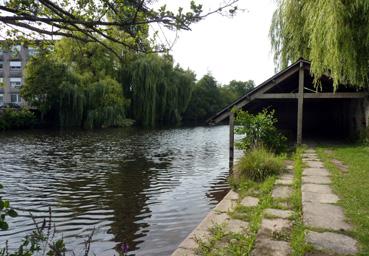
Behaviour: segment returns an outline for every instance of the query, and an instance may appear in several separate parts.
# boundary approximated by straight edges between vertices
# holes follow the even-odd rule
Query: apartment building
[[[29,58],[37,53],[36,49],[34,48],[21,45],[14,45],[8,50],[0,49],[0,106],[9,103],[13,103],[23,107],[26,103],[20,96],[20,89],[23,84],[24,70],[26,63]]]

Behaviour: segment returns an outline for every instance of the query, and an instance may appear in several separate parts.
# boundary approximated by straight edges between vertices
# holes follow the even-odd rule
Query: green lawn
[[[322,146],[318,147],[318,152],[320,156],[324,161],[327,168],[330,169],[333,175],[332,180],[334,189],[341,199],[340,204],[344,209],[347,216],[354,226],[354,230],[353,234],[360,243],[361,245],[361,255],[369,255],[369,146],[347,145],[345,146]],[[348,172],[343,172],[335,165],[331,163],[331,159],[338,159],[348,166]]]

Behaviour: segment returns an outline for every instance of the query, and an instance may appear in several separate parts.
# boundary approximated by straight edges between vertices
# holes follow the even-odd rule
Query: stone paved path
[[[331,182],[330,174],[318,157],[314,149],[307,149],[303,155],[303,161],[304,165],[301,192],[302,190],[303,221],[307,229],[305,236],[306,242],[312,246],[317,251],[309,251],[306,255],[322,256],[327,255],[354,255],[358,253],[358,242],[346,234],[353,228],[347,223],[342,208],[336,204],[340,200],[330,187]],[[290,163],[287,167],[288,172],[277,179],[272,193],[275,209],[265,209],[261,223],[251,255],[256,256],[287,256],[292,255],[292,249],[290,245],[290,236],[293,224],[291,220],[294,213],[291,209],[289,200],[293,191],[294,166]],[[249,226],[248,222],[230,218],[228,214],[233,211],[237,204],[247,207],[256,207],[259,203],[259,199],[250,195],[240,199],[237,193],[230,191],[226,196],[205,218],[198,226],[179,246],[172,256],[195,256],[199,240],[206,241],[211,237],[209,229],[215,225],[222,225],[226,233],[247,233]]]
[[[311,245],[322,253],[313,255],[328,255],[325,253],[333,253],[337,255],[355,255],[358,251],[358,246],[356,241],[343,233],[352,229],[351,225],[346,222],[343,210],[340,206],[336,205],[339,199],[336,194],[332,191],[330,185],[331,183],[330,174],[318,157],[314,149],[307,149],[303,155],[303,162],[306,167],[303,171],[302,186],[303,219],[304,224],[307,228],[306,237],[306,242]]]
[[[292,250],[289,243],[292,226],[291,218],[293,213],[290,209],[288,202],[288,200],[291,196],[292,192],[293,176],[293,165],[288,165],[287,167],[288,173],[282,175],[276,180],[274,190],[273,188],[272,195],[273,199],[280,203],[279,204],[280,209],[265,209],[264,214],[264,218],[262,219],[261,226],[257,234],[253,251],[251,253],[252,256],[287,256],[292,254]]]

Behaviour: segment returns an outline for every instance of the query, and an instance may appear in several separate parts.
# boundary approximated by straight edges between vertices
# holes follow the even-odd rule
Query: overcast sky
[[[238,6],[246,11],[240,12],[233,18],[224,17],[220,15],[213,15],[202,21],[197,24],[192,25],[192,31],[179,32],[179,38],[174,47],[172,53],[176,63],[178,63],[184,68],[189,68],[195,71],[199,80],[205,74],[209,72],[222,84],[228,83],[231,80],[254,80],[257,85],[267,79],[274,74],[274,65],[270,42],[268,35],[273,13],[276,7],[276,0],[240,0]],[[210,7],[214,8],[218,7],[221,0],[203,0],[198,2],[204,3],[205,11]],[[170,0],[167,5],[171,8],[191,2],[184,0]],[[169,37],[168,32],[164,32]],[[165,40],[162,35],[162,40]]]

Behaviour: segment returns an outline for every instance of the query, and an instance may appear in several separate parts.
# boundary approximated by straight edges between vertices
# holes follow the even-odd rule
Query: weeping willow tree
[[[368,87],[369,83],[369,0],[303,0],[299,1],[293,0],[279,0],[277,9],[274,14],[271,27],[270,34],[272,45],[275,55],[275,60],[279,68],[285,67],[290,63],[302,57],[311,61],[311,71],[316,80],[323,74],[331,75],[336,89],[339,83],[350,84],[360,87]]]
[[[173,60],[168,56],[163,57],[156,55],[148,55],[138,58],[131,66],[131,76],[132,106],[133,118],[141,125],[149,127],[153,127],[157,124],[175,124],[181,121],[182,115],[187,108],[195,78],[193,72],[181,70],[179,67],[173,68]]]
[[[45,52],[34,58],[29,61],[26,67],[25,78],[25,83],[21,92],[23,97],[32,105],[38,108],[45,120],[55,126],[64,127],[96,128],[114,126],[123,126],[128,124],[125,113],[128,106],[128,102],[123,96],[122,86],[118,82],[113,76],[114,72],[114,62],[98,44],[82,44],[70,39],[59,41],[53,52]]]

